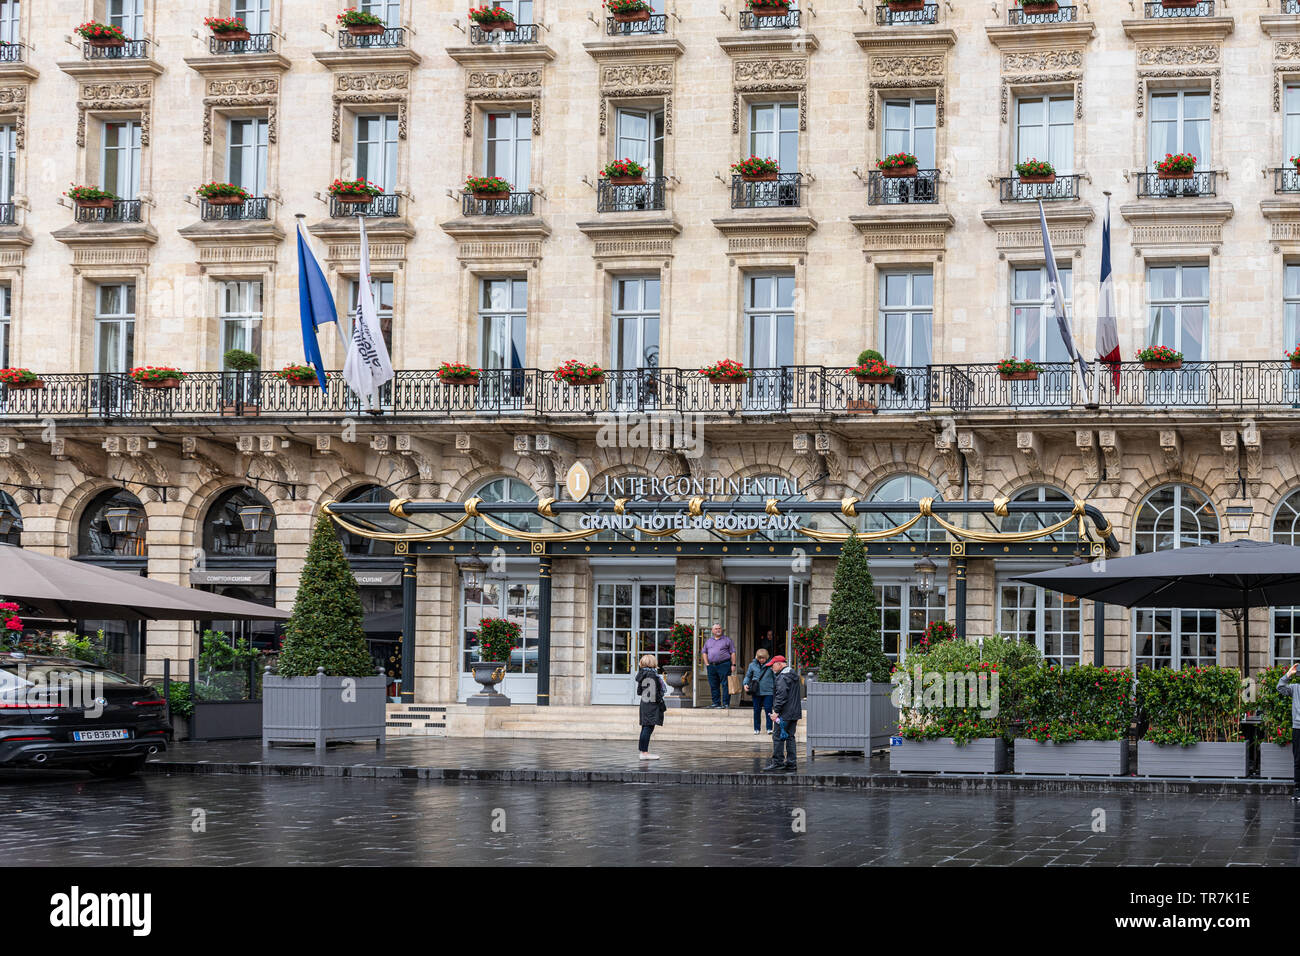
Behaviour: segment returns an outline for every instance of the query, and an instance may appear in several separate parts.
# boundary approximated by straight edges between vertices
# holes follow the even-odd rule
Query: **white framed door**
[[[592,662],[592,705],[625,705],[639,702],[632,679],[642,654],[654,654],[662,667],[669,661],[669,639],[675,614],[675,585],[669,582],[597,580],[594,591],[594,604]]]
[[[483,688],[473,679],[470,664],[478,659],[477,634],[479,622],[486,618],[504,618],[520,625],[520,642],[512,651],[506,674],[498,689],[517,704],[535,704],[537,699],[537,668],[538,656],[537,633],[539,581],[534,561],[532,569],[510,569],[507,573],[488,576],[477,588],[469,588],[462,577],[461,588],[461,670],[458,683],[458,700],[463,701]]]

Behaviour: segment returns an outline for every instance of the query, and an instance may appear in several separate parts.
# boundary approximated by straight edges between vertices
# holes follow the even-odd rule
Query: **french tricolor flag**
[[[1115,311],[1115,303],[1111,264],[1111,221],[1108,195],[1103,229],[1100,285],[1098,299],[1097,346],[1099,360],[1110,365],[1114,386],[1118,390],[1120,382],[1120,351]]]

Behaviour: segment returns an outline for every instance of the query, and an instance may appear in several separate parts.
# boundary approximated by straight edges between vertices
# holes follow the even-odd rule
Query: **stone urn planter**
[[[1238,778],[1247,776],[1247,742],[1199,742],[1187,747],[1156,744],[1142,739],[1138,742],[1137,775],[1142,776]]]
[[[1006,772],[1010,766],[1007,744],[1003,737],[975,739],[959,747],[951,737],[922,741],[914,740],[903,740],[890,746],[890,771],[909,772],[983,774]]]
[[[1094,741],[1041,742],[1025,738],[1019,738],[1014,741],[1014,767],[1016,773],[1036,774],[1103,776],[1123,776],[1129,773],[1128,740]]]
[[[918,167],[914,165],[907,165],[903,166],[897,166],[881,169],[882,176],[889,179],[906,178],[916,178],[918,175]]]
[[[844,683],[817,681],[813,673],[806,680],[806,699],[807,757],[812,760],[816,750],[847,750],[860,751],[869,758],[871,750],[887,748],[898,727],[898,710],[892,699],[893,684],[869,681]]]
[[[483,687],[479,693],[468,696],[466,703],[471,706],[511,706],[511,700],[506,696],[495,689],[496,685],[503,680],[506,672],[507,661],[480,661],[472,662],[471,666],[473,679]]]
[[[664,670],[664,678],[670,690],[665,700],[666,706],[675,708],[691,707],[693,703],[690,695],[687,691],[688,680],[694,669],[688,665],[665,665]]]
[[[312,743],[321,750],[330,742],[372,740],[382,746],[385,736],[387,679],[380,669],[374,677],[328,677],[320,667],[316,674],[308,677],[283,677],[271,674],[269,667],[263,677],[263,718],[262,737],[264,746],[280,743]]]
[[[1260,779],[1279,779],[1292,780],[1294,771],[1293,758],[1291,744],[1278,744],[1267,741],[1262,741],[1259,746],[1260,764]]]

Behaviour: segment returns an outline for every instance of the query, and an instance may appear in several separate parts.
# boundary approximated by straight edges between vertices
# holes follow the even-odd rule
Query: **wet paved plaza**
[[[723,787],[626,783],[511,784],[363,778],[145,774],[125,781],[106,781],[71,772],[0,771],[0,862],[9,865],[573,865],[1085,865],[1296,865],[1300,860],[1300,807],[1276,796],[1045,792],[851,791],[805,787]],[[1094,831],[1099,811],[1104,811],[1105,832]],[[206,832],[193,832],[195,820],[204,820]]]

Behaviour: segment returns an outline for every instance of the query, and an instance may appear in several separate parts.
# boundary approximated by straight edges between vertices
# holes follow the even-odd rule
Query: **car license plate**
[[[127,739],[129,736],[127,731],[123,729],[115,730],[98,730],[75,732],[73,734],[74,741],[81,742]]]

